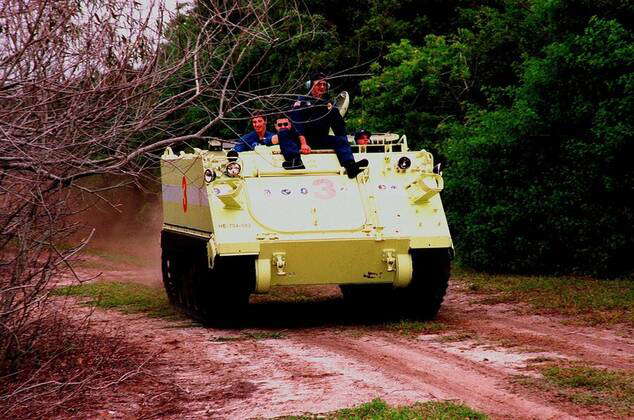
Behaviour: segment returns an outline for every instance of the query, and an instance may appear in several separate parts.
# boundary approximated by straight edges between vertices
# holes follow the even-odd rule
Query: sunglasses
[[[290,125],[290,123],[288,122],[284,122],[282,123],[277,123],[277,127],[289,127]]]

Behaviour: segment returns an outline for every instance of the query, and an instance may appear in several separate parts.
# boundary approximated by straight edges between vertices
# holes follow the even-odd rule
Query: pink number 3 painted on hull
[[[317,198],[326,200],[331,199],[336,195],[336,190],[334,185],[332,181],[324,178],[320,178],[313,181],[313,186],[320,188],[314,192],[313,191],[313,195]]]

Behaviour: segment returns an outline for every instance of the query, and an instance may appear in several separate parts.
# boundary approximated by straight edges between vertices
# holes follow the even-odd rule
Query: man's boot
[[[304,169],[305,169],[305,167],[302,162],[301,157],[296,157],[289,160],[282,162],[282,167],[287,170]]]
[[[369,163],[367,159],[363,159],[357,162],[351,161],[343,165],[345,167],[347,174],[350,179],[353,179],[367,167]]]

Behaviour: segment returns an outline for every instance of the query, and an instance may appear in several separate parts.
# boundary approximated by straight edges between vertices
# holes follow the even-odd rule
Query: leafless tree
[[[81,180],[96,174],[124,175],[134,180],[153,161],[154,153],[168,146],[205,137],[209,130],[262,101],[272,104],[297,89],[294,83],[250,91],[248,82],[259,63],[250,61],[251,71],[237,73],[254,45],[266,46],[262,51],[288,44],[292,39],[309,35],[310,22],[299,23],[300,32],[281,37],[275,27],[282,22],[271,19],[271,0],[208,1],[197,5],[202,13],[168,17],[160,1],[149,6],[126,0],[0,0],[0,372],[15,369],[15,362],[43,332],[41,327],[51,279],[63,272],[73,272],[69,263],[90,236],[71,241],[78,226],[72,217],[86,205],[76,199],[79,193],[99,199],[101,192]],[[204,120],[193,132],[173,134],[172,125],[180,112],[195,105],[206,112]],[[299,19],[300,13],[291,7],[281,19]]]

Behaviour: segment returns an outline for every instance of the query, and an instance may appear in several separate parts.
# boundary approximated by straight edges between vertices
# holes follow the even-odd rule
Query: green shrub
[[[634,167],[630,161],[634,153],[632,134],[634,128],[634,36],[615,20],[592,18],[581,34],[572,34],[562,41],[548,44],[541,57],[529,57],[523,62],[521,83],[513,90],[513,105],[489,111],[474,109],[468,116],[466,124],[452,124],[445,152],[451,164],[446,173],[446,194],[448,213],[461,259],[470,266],[481,269],[532,272],[581,272],[604,276],[612,276],[630,272],[634,267],[633,261],[628,255],[634,247],[634,218],[631,202],[634,191]]]

